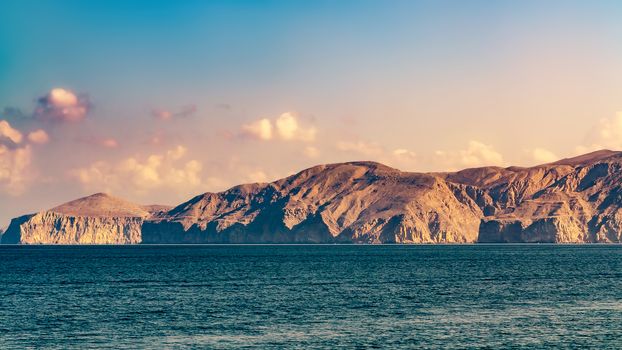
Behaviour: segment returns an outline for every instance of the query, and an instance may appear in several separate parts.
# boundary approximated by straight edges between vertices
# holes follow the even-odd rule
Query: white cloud
[[[0,190],[11,195],[19,195],[24,191],[28,183],[32,178],[32,172],[30,168],[31,165],[32,155],[31,149],[29,145],[23,147],[12,149],[4,145],[0,144]]]
[[[260,140],[271,140],[273,136],[273,126],[271,121],[267,118],[263,118],[253,122],[249,124],[242,125],[243,134],[249,136],[256,138]]]
[[[440,162],[442,165],[447,166],[453,169],[464,167],[491,166],[495,165],[499,166],[504,164],[504,160],[501,154],[495,150],[492,145],[488,145],[476,140],[472,140],[468,142],[466,149],[455,151],[444,151],[440,150],[435,152],[436,160]]]
[[[39,129],[29,133],[27,137],[30,142],[37,144],[44,144],[48,142],[49,142],[49,136],[46,131],[42,129]]]
[[[78,103],[78,99],[76,95],[71,91],[60,88],[54,88],[49,92],[48,97],[49,102],[59,107],[70,107],[74,106]]]
[[[279,139],[287,141],[297,141],[310,142],[314,140],[318,130],[312,126],[305,127],[301,125],[296,115],[288,112],[282,114],[273,121],[267,118],[263,118],[242,126],[242,134],[248,136],[265,141],[275,139]]]
[[[166,188],[185,191],[202,189],[204,185],[202,178],[202,164],[196,160],[184,160],[187,150],[184,146],[179,146],[161,154],[152,154],[146,157],[129,157],[115,163],[100,161],[93,163],[89,166],[71,170],[70,175],[81,183],[85,187],[94,191],[124,192],[131,189],[138,194],[145,194],[152,190]]]
[[[301,127],[296,116],[291,113],[284,113],[277,118],[275,123],[277,132],[282,139],[287,140],[312,141],[315,139],[316,131],[315,127],[311,127],[305,128]]]
[[[586,136],[584,144],[576,147],[577,153],[584,153],[601,149],[622,150],[622,112],[618,112],[613,118],[604,118],[599,121]]]
[[[554,153],[546,149],[542,148],[536,148],[529,151],[530,155],[533,160],[534,161],[539,164],[553,162],[559,159],[559,157]]]
[[[499,153],[490,145],[485,144],[478,141],[470,140],[467,149],[460,151],[460,157],[461,163],[467,166],[488,165],[501,165],[504,163],[502,155]]]
[[[415,152],[407,150],[408,149],[396,149],[392,152],[393,154],[393,155],[397,157],[410,158],[415,158],[416,156]]]

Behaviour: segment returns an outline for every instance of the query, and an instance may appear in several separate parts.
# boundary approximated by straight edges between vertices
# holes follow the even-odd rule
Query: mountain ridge
[[[81,198],[39,213],[14,219],[2,239],[1,243],[62,243],[67,244],[90,243],[128,244],[143,243],[464,243],[487,242],[620,242],[622,238],[622,152],[601,150],[531,167],[487,167],[469,168],[454,172],[434,172],[428,173],[406,172],[372,161],[358,161],[318,165],[269,183],[242,184],[220,192],[206,192],[174,207],[139,205],[101,193]]]

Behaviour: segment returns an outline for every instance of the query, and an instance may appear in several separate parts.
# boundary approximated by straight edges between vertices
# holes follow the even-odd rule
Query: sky
[[[324,1],[154,1],[3,0],[0,4],[0,227],[7,225],[11,217],[43,210],[76,198],[102,191],[140,203],[177,204],[206,191],[220,191],[240,183],[272,181],[318,164],[358,160],[378,161],[405,171],[441,171],[488,165],[507,166],[530,166],[603,148],[622,150],[622,1],[448,1],[346,0]]]

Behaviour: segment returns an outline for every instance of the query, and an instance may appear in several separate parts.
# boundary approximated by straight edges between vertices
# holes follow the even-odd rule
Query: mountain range
[[[622,242],[622,152],[602,150],[533,167],[481,167],[452,172],[426,173],[405,172],[374,162],[351,162],[316,166],[274,182],[239,185],[222,192],[201,194],[177,206],[139,205],[102,193],[78,199],[45,211],[14,218],[0,240],[4,244],[139,244],[234,243],[583,243]]]

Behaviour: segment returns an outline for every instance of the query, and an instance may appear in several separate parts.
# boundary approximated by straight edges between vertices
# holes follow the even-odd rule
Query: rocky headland
[[[421,173],[405,172],[374,162],[352,162],[316,166],[275,182],[239,185],[223,192],[201,194],[173,208],[137,205],[105,194],[97,194],[70,202],[43,212],[14,218],[2,237],[1,243],[24,244],[246,243],[586,243],[622,242],[622,152],[604,150],[552,163],[529,167],[484,167],[444,173]]]

